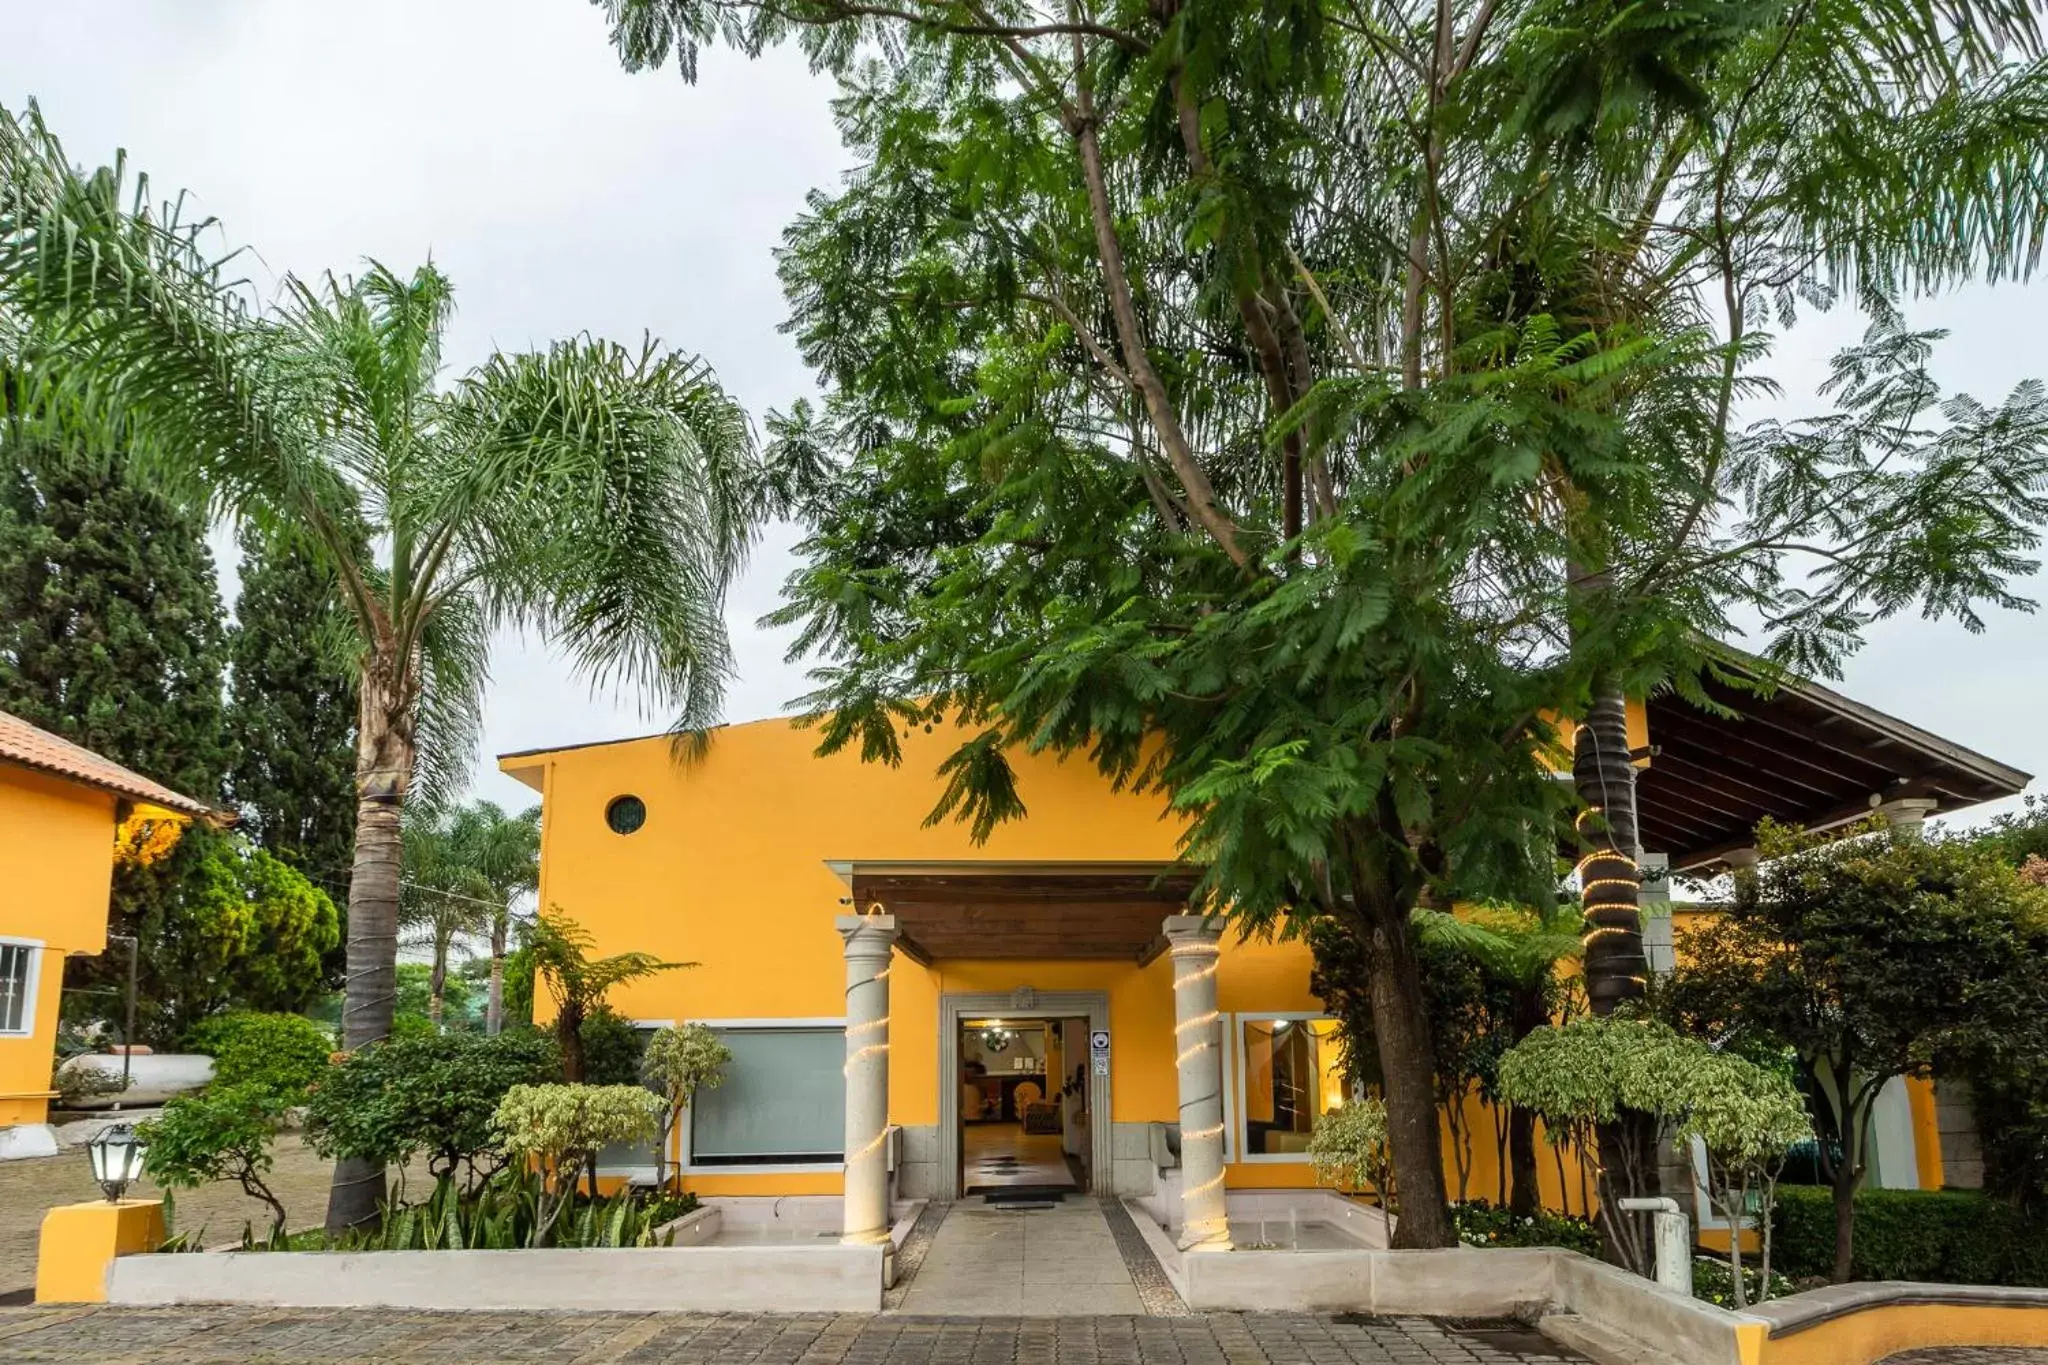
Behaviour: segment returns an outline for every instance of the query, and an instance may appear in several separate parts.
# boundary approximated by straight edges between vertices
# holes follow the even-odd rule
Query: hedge
[[[2048,1219],[2026,1213],[2006,1201],[1980,1192],[1867,1189],[1857,1193],[1852,1258],[1852,1279],[2048,1287]],[[1787,1186],[1777,1189],[1773,1265],[1795,1279],[1831,1275],[1834,1257],[1834,1215],[1831,1191],[1819,1187]]]

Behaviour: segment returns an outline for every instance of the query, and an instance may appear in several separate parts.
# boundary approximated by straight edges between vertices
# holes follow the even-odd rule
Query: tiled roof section
[[[0,759],[66,778],[113,793],[197,817],[213,813],[206,804],[180,794],[102,756],[37,727],[5,711],[0,711]]]

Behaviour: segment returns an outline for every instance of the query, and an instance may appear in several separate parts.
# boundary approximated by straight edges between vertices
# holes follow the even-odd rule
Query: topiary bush
[[[202,1020],[184,1037],[183,1046],[214,1059],[214,1084],[221,1086],[255,1085],[296,1105],[328,1070],[335,1043],[333,1036],[322,1026],[300,1015],[231,1011]]]
[[[1855,1194],[1856,1232],[1852,1250],[1852,1279],[2048,1287],[2048,1219],[2030,1215],[2007,1201],[1979,1192],[1866,1189]],[[1834,1261],[1834,1215],[1830,1190],[1813,1187],[1781,1187],[1775,1217],[1777,1266],[1794,1279],[1830,1275]]]

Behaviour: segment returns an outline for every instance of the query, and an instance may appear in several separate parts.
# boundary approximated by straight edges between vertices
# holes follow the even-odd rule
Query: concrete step
[[[1571,1313],[1551,1313],[1540,1317],[1536,1327],[1544,1336],[1584,1356],[1597,1365],[1688,1365],[1688,1363],[1654,1350],[1611,1328]]]

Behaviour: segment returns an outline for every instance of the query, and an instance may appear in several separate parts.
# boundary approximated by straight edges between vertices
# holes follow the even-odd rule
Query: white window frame
[[[1321,1011],[1246,1011],[1224,1016],[1229,1023],[1230,1043],[1225,1057],[1234,1075],[1234,1084],[1226,1086],[1226,1134],[1235,1139],[1235,1162],[1262,1165],[1310,1165],[1313,1159],[1306,1153],[1254,1153],[1250,1150],[1247,1115],[1249,1103],[1248,1058],[1242,1044],[1242,1022],[1259,1020],[1297,1022],[1317,1021],[1338,1022],[1335,1017]],[[1227,1097],[1234,1090],[1242,1090],[1244,1098],[1232,1114]],[[1228,1154],[1232,1143],[1226,1141],[1226,1160],[1232,1159]]]
[[[685,1176],[756,1175],[785,1173],[798,1174],[841,1174],[845,1168],[844,1161],[801,1163],[767,1163],[694,1165],[692,1160],[695,1105],[685,1107],[682,1120],[677,1124],[678,1140],[677,1160],[679,1173]],[[835,1017],[796,1017],[707,1019],[691,1021],[713,1030],[792,1030],[823,1031],[837,1029],[843,1034],[848,1024],[844,1015]]]
[[[39,1004],[39,990],[42,959],[47,945],[43,941],[11,936],[0,936],[0,947],[18,947],[26,949],[27,968],[23,980],[23,1002],[22,1025],[19,1029],[0,1028],[0,1038],[27,1038],[35,1036]]]

